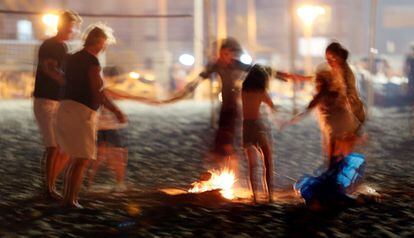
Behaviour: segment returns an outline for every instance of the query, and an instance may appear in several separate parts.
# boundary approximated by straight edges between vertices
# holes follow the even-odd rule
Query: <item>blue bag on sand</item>
[[[305,199],[306,203],[308,203],[315,199],[322,201],[334,201],[345,197],[347,193],[351,193],[357,184],[358,185],[362,179],[364,173],[365,163],[365,158],[362,154],[352,153],[337,163],[330,169],[318,176],[305,175],[298,180],[294,185],[294,189],[300,192],[301,196]]]
[[[340,192],[345,193],[352,193],[356,185],[357,185],[361,182],[365,169],[365,157],[361,154],[351,153],[344,159],[338,163],[339,168],[338,173],[336,176],[336,181],[339,186]]]

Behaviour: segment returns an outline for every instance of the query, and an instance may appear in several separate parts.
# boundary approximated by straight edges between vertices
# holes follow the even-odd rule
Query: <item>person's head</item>
[[[82,21],[81,17],[75,12],[70,10],[67,10],[60,14],[58,24],[58,34],[61,39],[65,41],[70,39],[73,37],[74,33],[81,23]]]
[[[222,40],[221,43],[220,49],[219,56],[220,61],[225,64],[229,64],[233,62],[234,58],[239,58],[243,51],[241,46],[237,40],[231,37],[229,37]]]
[[[270,75],[268,73],[265,69],[265,68],[258,64],[255,64],[249,71],[243,83],[242,88],[243,91],[257,91],[261,92],[266,90],[268,88],[269,80]]]
[[[109,27],[104,24],[100,23],[90,25],[87,29],[85,36],[84,43],[84,47],[96,55],[105,50],[107,46],[116,42],[115,38],[113,35],[113,30]]]
[[[348,49],[347,51],[340,43],[336,42],[333,42],[329,44],[326,49],[325,54],[326,59],[329,65],[333,66],[345,64],[347,60],[349,55]]]

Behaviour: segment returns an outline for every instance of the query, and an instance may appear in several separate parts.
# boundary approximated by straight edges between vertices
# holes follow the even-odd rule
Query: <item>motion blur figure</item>
[[[88,186],[91,186],[98,169],[104,163],[110,168],[115,175],[116,182],[115,191],[121,191],[126,188],[124,182],[126,169],[128,158],[128,149],[125,144],[125,140],[124,131],[127,126],[127,123],[120,123],[116,118],[112,112],[105,108],[103,108],[100,113],[98,120],[98,134],[97,141],[98,145],[97,152],[97,160],[91,160],[90,166],[88,172]],[[104,92],[114,100],[125,99],[132,99],[131,98],[112,90],[106,88]]]
[[[355,138],[355,134],[359,124],[358,122],[351,112],[351,109],[346,100],[345,89],[341,82],[335,82],[331,76],[330,72],[320,68],[316,77],[317,93],[309,104],[306,111],[300,114],[293,119],[292,122],[296,122],[301,117],[308,113],[315,108],[318,108],[320,126],[322,134],[323,149],[328,158],[328,162],[329,168],[338,159],[340,159],[340,156],[345,156],[350,153],[354,145]]]

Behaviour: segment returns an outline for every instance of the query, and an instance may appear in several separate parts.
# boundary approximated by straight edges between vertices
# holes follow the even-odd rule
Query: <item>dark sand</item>
[[[103,170],[98,174],[95,181],[96,187],[88,192],[85,188],[80,195],[80,202],[87,208],[83,210],[62,209],[58,203],[44,200],[39,195],[40,187],[40,158],[42,154],[40,139],[32,114],[31,102],[26,100],[0,101],[0,237],[151,237],[155,236],[170,237],[191,237],[196,236],[219,237],[228,236],[251,237],[309,237],[313,236],[328,237],[412,237],[414,233],[414,188],[414,136],[410,133],[408,108],[375,109],[367,127],[370,139],[365,148],[358,150],[367,156],[367,163],[365,183],[375,189],[382,196],[379,202],[369,201],[360,205],[343,207],[323,212],[312,212],[296,199],[281,199],[270,205],[263,204],[253,205],[243,202],[228,202],[213,192],[202,195],[189,195],[171,196],[158,191],[164,188],[186,189],[210,166],[205,161],[215,133],[210,126],[210,105],[203,102],[186,101],[171,105],[156,107],[130,102],[121,103],[122,107],[128,114],[130,123],[125,133],[128,138],[129,156],[127,176],[127,190],[122,193],[112,191],[113,177],[110,172]],[[283,133],[273,130],[275,154],[275,170],[279,173],[296,179],[305,173],[310,173],[322,163],[319,131],[316,121],[311,117],[287,129]],[[292,182],[282,176],[275,176],[276,188],[282,193],[291,189]],[[245,177],[240,176],[238,181],[244,187]],[[241,172],[245,170],[246,162],[241,160]]]

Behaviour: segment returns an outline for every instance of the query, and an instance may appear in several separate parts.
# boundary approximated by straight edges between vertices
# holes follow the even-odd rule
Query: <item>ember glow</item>
[[[194,193],[199,193],[218,189],[222,190],[220,192],[223,197],[228,199],[232,199],[235,197],[234,190],[233,186],[236,181],[235,174],[233,171],[227,168],[219,170],[213,170],[209,171],[211,177],[207,180],[203,181],[199,181],[192,183],[192,188],[187,192]]]

